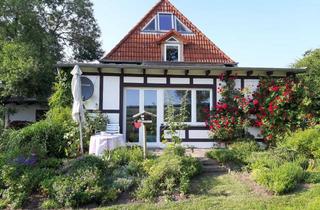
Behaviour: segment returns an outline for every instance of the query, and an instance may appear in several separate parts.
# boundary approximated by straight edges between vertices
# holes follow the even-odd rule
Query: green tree
[[[317,114],[319,117],[320,113],[320,96],[319,98],[320,90],[320,49],[316,49],[314,50],[310,50],[305,53],[302,58],[298,59],[295,64],[292,65],[295,67],[306,67],[307,69],[307,73],[299,75],[299,77],[303,80],[305,85],[307,88],[306,95],[307,93],[310,100],[311,110]]]
[[[1,96],[20,96],[47,97],[50,92],[52,82],[54,78],[54,64],[59,61],[68,60],[74,60],[81,61],[97,59],[102,55],[100,39],[100,31],[93,15],[93,5],[90,0],[18,0],[1,0],[0,5],[0,49],[1,57],[0,72],[1,78],[6,88],[1,90]],[[20,88],[24,86],[28,86],[30,89]],[[42,89],[37,88],[42,86]]]

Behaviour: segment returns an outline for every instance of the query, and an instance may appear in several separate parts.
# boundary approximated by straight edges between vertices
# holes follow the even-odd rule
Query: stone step
[[[208,173],[211,172],[209,173],[220,172],[228,172],[228,169],[227,168],[223,166],[213,165],[204,165],[202,168],[204,173]]]
[[[212,159],[206,158],[199,158],[199,162],[200,161],[202,165],[219,165],[221,164],[217,161]]]

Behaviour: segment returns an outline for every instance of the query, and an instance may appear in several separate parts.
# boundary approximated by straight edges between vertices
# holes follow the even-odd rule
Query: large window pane
[[[205,110],[210,110],[210,91],[206,90],[202,90],[200,91],[196,91],[196,95],[197,115],[197,122],[205,122],[205,121],[207,118],[207,112],[206,114]]]
[[[157,115],[157,91],[155,90],[145,90],[144,93],[144,110],[146,111],[154,114]],[[146,120],[152,120],[152,123],[150,124],[146,124],[146,130],[147,134],[146,136],[147,142],[156,142],[156,136],[157,126],[156,128],[157,123],[157,119],[152,117]]]
[[[191,91],[181,90],[165,90],[164,92],[165,110],[165,118],[167,115],[167,108],[168,104],[173,104],[173,105],[175,109],[175,114],[179,113],[181,109],[182,102],[184,97],[186,98],[187,110],[187,118],[186,122],[191,122]]]
[[[127,90],[126,93],[126,138],[128,142],[139,142],[139,129],[137,129],[132,125],[133,121],[133,120],[132,116],[138,113],[139,113],[139,90]]]
[[[160,30],[169,30],[173,29],[172,22],[172,15],[170,14],[160,14],[159,17],[159,24]]]

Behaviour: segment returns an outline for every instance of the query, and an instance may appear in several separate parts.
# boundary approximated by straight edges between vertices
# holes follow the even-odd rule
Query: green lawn
[[[308,209],[313,210],[320,209],[320,185],[314,185],[307,189],[302,189],[289,195],[279,196],[268,195],[252,191],[250,187],[242,181],[238,180],[238,175],[222,175],[217,177],[209,176],[200,178],[194,186],[193,193],[187,200],[177,202],[157,203],[140,203],[121,205],[117,205],[103,209],[134,209],[139,210],[148,209],[181,209],[185,210],[192,209],[200,210],[205,209],[273,209],[271,210],[278,209],[302,209],[306,210]]]

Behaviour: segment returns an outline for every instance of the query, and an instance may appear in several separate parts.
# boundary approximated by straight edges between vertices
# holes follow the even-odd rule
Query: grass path
[[[277,209],[281,210],[288,209],[294,209],[313,210],[320,209],[320,185],[311,186],[310,189],[301,189],[289,195],[281,196],[275,196],[261,192],[262,191],[253,189],[253,186],[246,181],[237,174],[225,174],[227,175],[215,176],[203,176],[195,179],[192,189],[193,194],[191,195],[189,199],[177,202],[157,203],[137,203],[122,205],[118,205],[106,208],[103,209],[143,210],[159,210],[157,209],[189,210],[230,209]]]

